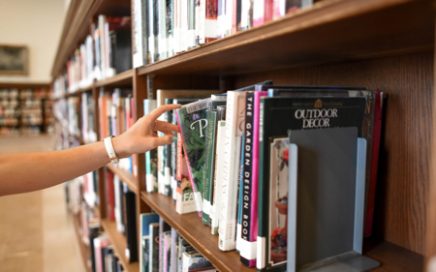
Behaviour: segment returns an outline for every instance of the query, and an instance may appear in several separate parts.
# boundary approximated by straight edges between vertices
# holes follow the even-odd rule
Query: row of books
[[[140,272],[165,271],[177,272],[194,271],[216,271],[212,264],[203,256],[194,249],[184,238],[179,235],[175,229],[170,226],[156,213],[143,213],[140,218],[140,237],[141,241],[140,254]]]
[[[125,184],[120,181],[119,177],[115,175],[110,171],[104,171],[104,188],[99,187],[99,177],[98,172],[90,172],[67,183],[66,186],[66,195],[67,205],[72,213],[80,215],[80,231],[83,243],[90,247],[91,253],[90,259],[93,259],[93,271],[109,271],[102,268],[106,265],[104,261],[109,253],[111,261],[114,257],[112,252],[103,252],[104,248],[111,248],[111,244],[110,239],[104,234],[100,236],[100,219],[96,212],[99,205],[105,205],[106,214],[104,220],[111,221],[115,223],[117,231],[121,233],[126,239],[126,248],[123,257],[130,262],[134,262],[138,261],[138,250],[136,220],[136,209],[135,194]],[[103,190],[105,197],[105,203],[100,203],[99,190]],[[100,252],[93,252],[97,247]],[[101,240],[94,240],[99,236]]]
[[[312,6],[314,0],[296,0],[292,1],[270,0],[198,0],[133,0],[132,7],[133,24],[132,28],[133,36],[133,67],[138,67],[164,59],[178,53],[200,45],[235,33],[244,30],[264,24],[270,21],[278,19],[297,10]]]
[[[127,244],[125,252],[125,258],[130,262],[134,262],[138,261],[138,248],[136,218],[136,196],[134,192],[130,190],[128,186],[120,180],[118,176],[113,174],[111,171],[105,171],[105,186],[104,190],[106,202],[106,217],[107,219],[115,222],[117,230],[125,236]]]
[[[354,218],[354,212],[361,214],[361,221],[352,222],[352,226],[360,229],[352,230],[359,241],[371,233],[381,128],[383,93],[379,91],[371,91],[361,88],[273,86],[270,81],[210,97],[211,91],[157,90],[158,102],[146,101],[144,112],[150,112],[150,104],[175,103],[182,104],[199,96],[210,96],[204,99],[184,105],[180,110],[163,116],[166,120],[178,123],[182,132],[173,146],[163,147],[163,151],[146,153],[146,187],[149,192],[157,191],[175,198],[176,208],[181,204],[195,209],[199,214],[203,223],[211,226],[211,233],[219,236],[219,248],[224,251],[238,249],[244,264],[261,269],[285,265],[287,258],[288,202],[296,203],[296,193],[288,190],[291,174],[289,170],[289,142],[288,133],[294,130],[302,130],[303,138],[311,138],[305,134],[313,130],[321,133],[321,143],[329,144],[328,129],[355,127],[357,136],[348,139],[361,149],[357,137],[366,141],[365,155],[348,152],[347,161],[353,162],[348,169],[337,169],[335,173],[340,176],[353,169],[361,174],[359,184],[356,177],[347,181],[350,192],[363,185],[359,193],[352,193],[354,202],[363,191],[362,201],[359,206],[347,205],[354,208],[350,216]],[[346,191],[337,183],[333,183],[328,179],[326,185],[339,195]],[[339,212],[323,209],[321,217],[336,218]],[[337,202],[328,200],[326,204],[334,206]],[[322,174],[314,165],[312,172]],[[314,199],[325,197],[315,194]],[[311,242],[317,244],[324,242],[320,240]],[[305,222],[294,217],[293,221]],[[293,198],[288,197],[288,192],[293,194]],[[357,159],[365,165],[357,164]],[[349,234],[351,225],[347,225]],[[309,192],[317,190],[308,188]],[[303,209],[302,213],[310,212]],[[312,218],[318,215],[310,214]]]
[[[110,91],[101,88],[98,99],[99,111],[99,122],[100,140],[108,136],[114,136],[120,134],[132,126],[134,122],[135,105],[134,102],[131,89],[123,89],[117,88]],[[119,165],[117,166],[137,176],[137,169],[136,164],[132,157],[120,159]],[[85,106],[87,105],[83,105],[82,112]]]
[[[53,105],[53,113],[55,118],[58,122],[59,126],[58,131],[59,136],[58,139],[58,148],[61,149],[77,146],[81,144],[80,138],[79,119],[79,114],[78,114],[80,106],[78,97],[70,97],[64,100],[64,99],[56,101]]]
[[[48,98],[48,92],[46,89],[42,88],[27,89],[5,88],[1,88],[0,91],[0,100],[9,99],[43,99]]]
[[[41,132],[42,126],[45,125],[44,118],[49,117],[50,111],[45,105],[47,100],[47,93],[45,89],[37,88],[35,89],[25,89],[21,90],[15,89],[0,89],[0,126],[5,128],[2,134],[8,134],[20,131],[29,134],[27,133]]]
[[[130,17],[126,16],[108,16],[100,14],[96,22],[91,25],[91,29],[89,34],[81,45],[75,51],[67,62],[65,73],[57,78],[55,82],[55,97],[61,96],[69,92],[73,92],[81,88],[88,87],[96,80],[101,80],[122,72],[132,68],[131,31],[131,26]]]

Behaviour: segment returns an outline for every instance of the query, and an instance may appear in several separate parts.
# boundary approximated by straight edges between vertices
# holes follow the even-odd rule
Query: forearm
[[[109,159],[102,142],[99,142],[61,151],[7,155],[0,155],[0,195],[12,194],[17,193],[32,191],[49,187],[58,184],[99,168],[107,164]]]

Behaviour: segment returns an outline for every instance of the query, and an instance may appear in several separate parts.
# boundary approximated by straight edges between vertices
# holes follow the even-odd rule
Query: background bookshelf
[[[52,130],[54,119],[52,114],[49,84],[35,83],[0,83],[0,135],[19,134],[33,135],[37,134],[46,133]]]
[[[99,108],[98,101],[100,89],[110,90],[120,87],[131,88],[135,106],[134,119],[143,115],[142,101],[146,98],[154,98],[156,89],[181,89],[216,88],[227,90],[270,79],[276,84],[311,85],[364,86],[370,89],[381,89],[388,95],[381,149],[379,183],[376,205],[375,235],[372,239],[365,242],[366,254],[380,261],[383,265],[376,271],[416,271],[423,270],[425,258],[436,255],[436,238],[433,231],[436,226],[436,202],[434,196],[436,191],[434,159],[436,155],[433,142],[435,125],[434,78],[434,1],[372,0],[326,0],[315,4],[312,8],[290,15],[276,21],[198,47],[157,62],[121,73],[110,78],[95,82],[72,93],[65,93],[55,98],[57,102],[86,93],[93,95],[95,109]],[[239,256],[235,253],[218,252],[216,237],[197,233],[205,233],[195,215],[176,215],[170,200],[163,196],[145,193],[144,156],[138,155],[134,159],[138,168],[136,176],[110,165],[106,168],[116,174],[136,193],[137,215],[152,210],[157,212],[201,253],[222,271],[248,270],[239,263]],[[131,1],[116,1],[104,0],[96,1],[73,0],[67,18],[51,76],[56,78],[63,73],[63,68],[69,57],[85,38],[91,24],[98,14],[121,15],[130,15]],[[106,219],[105,205],[99,204],[100,219],[114,245],[116,254],[122,255],[127,241],[114,230],[113,223]],[[139,266],[127,264],[124,259],[123,263],[128,271],[137,271]],[[99,170],[99,187],[104,188],[104,171]],[[99,130],[97,109],[94,126]],[[104,203],[104,193],[100,193],[100,203]]]

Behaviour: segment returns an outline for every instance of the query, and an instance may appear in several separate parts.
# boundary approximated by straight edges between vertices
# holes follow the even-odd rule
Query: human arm
[[[60,151],[0,155],[0,195],[11,194],[32,191],[49,187],[63,182],[97,169],[105,165],[110,161],[102,141],[98,142]],[[155,110],[147,116],[142,117],[130,128],[122,134],[112,139],[112,141],[115,152],[120,159],[138,153],[142,153],[155,148],[160,145],[170,144],[173,136],[172,133],[177,131],[177,126],[164,122],[155,120],[164,112],[178,108],[178,105],[165,105]],[[165,132],[165,136],[157,137],[157,131]]]

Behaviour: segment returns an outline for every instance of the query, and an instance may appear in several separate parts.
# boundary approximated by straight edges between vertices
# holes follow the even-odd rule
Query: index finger
[[[152,120],[156,120],[160,115],[170,110],[178,109],[182,106],[178,104],[165,104],[167,105],[163,105],[158,108],[154,110],[148,115]]]

